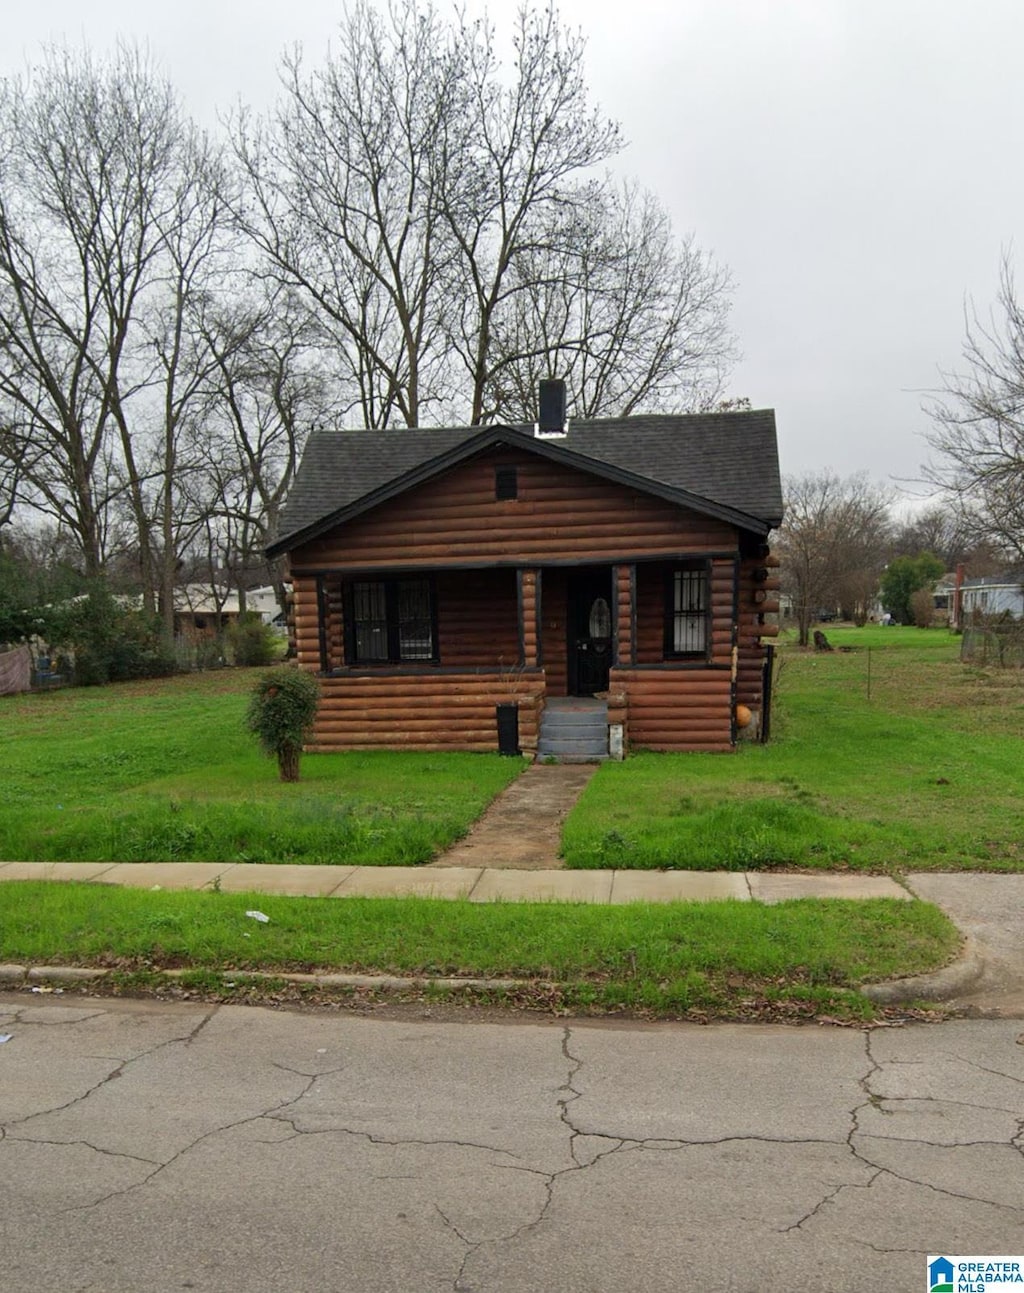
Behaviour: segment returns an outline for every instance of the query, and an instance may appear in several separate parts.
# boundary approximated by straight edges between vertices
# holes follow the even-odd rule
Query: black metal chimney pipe
[[[566,432],[566,388],[564,379],[542,379],[539,383],[539,407],[538,430],[540,435],[560,435]]]

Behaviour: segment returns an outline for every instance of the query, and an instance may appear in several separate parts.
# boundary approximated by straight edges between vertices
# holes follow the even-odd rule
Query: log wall
[[[300,667],[318,672],[321,667],[318,598],[317,593],[317,581],[311,577],[294,576],[293,581],[293,598],[292,613],[297,659]]]
[[[540,642],[538,616],[538,598],[540,594],[540,576],[536,569],[527,569],[518,573],[518,622],[521,634],[521,660],[524,668],[537,668],[540,650]]]
[[[539,566],[550,560],[599,564],[630,556],[678,552],[720,551],[735,545],[735,529],[725,523],[595,476],[527,453],[493,450],[409,491],[290,553],[293,575],[325,569],[425,568],[454,564],[513,563]],[[496,501],[493,473],[496,461],[518,469],[518,498]]]
[[[488,666],[514,670],[520,665],[516,571],[504,569],[437,573],[434,584],[437,606],[438,647],[442,666],[454,668]],[[294,623],[299,662],[320,670],[320,640],[316,578],[297,577],[294,584]],[[342,577],[327,575],[322,580],[328,670],[345,668]],[[533,651],[536,656],[536,630],[533,632]]]
[[[728,752],[732,750],[732,682],[728,670],[644,670],[617,668],[611,671],[610,693],[624,692],[627,698],[626,715],[628,739],[631,746],[663,751]]]
[[[323,753],[354,749],[461,750],[495,753],[498,749],[496,706],[516,701],[519,706],[519,740],[524,752],[535,752],[544,690],[542,671],[509,679],[499,674],[424,673],[407,675],[349,674],[321,679],[321,701],[308,750]]]
[[[568,632],[567,621],[567,594],[568,576],[565,568],[555,567],[541,571],[541,613],[543,662],[547,683],[547,695],[560,697],[565,696],[568,688],[567,671]]]
[[[613,574],[616,610],[615,639],[615,663],[624,666],[635,664],[633,642],[634,589],[636,574],[636,566],[628,564],[623,564],[615,567]]]
[[[437,601],[438,643],[441,664],[446,667],[497,665],[510,669],[518,667],[520,656],[517,598],[516,572],[510,568],[486,571],[438,572],[435,582]]]
[[[669,563],[648,563],[637,567],[637,664],[661,664],[665,659],[665,628],[666,580],[674,566]],[[712,561],[710,588],[711,598],[711,662],[720,665],[731,664],[734,562],[730,559]]]
[[[737,703],[745,705],[758,715],[763,702],[763,673],[765,657],[763,639],[773,637],[778,633],[777,616],[779,608],[778,592],[780,585],[778,574],[778,557],[762,556],[741,560],[739,576],[737,637],[738,655],[737,678]]]

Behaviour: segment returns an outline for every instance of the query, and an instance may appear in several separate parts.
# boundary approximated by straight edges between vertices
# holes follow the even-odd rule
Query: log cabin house
[[[783,516],[774,417],[772,410],[564,422],[564,396],[555,385],[542,394],[540,425],[375,431],[314,431],[308,441],[270,556],[286,554],[294,587],[292,627],[299,666],[319,674],[323,695],[309,749],[321,752],[368,748],[495,751],[587,758],[618,757],[630,746],[666,751],[731,751],[748,712],[755,730],[765,721],[765,639],[776,634],[777,566],[766,540]]]

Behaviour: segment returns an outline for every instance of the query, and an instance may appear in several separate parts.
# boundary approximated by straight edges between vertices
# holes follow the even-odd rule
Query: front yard
[[[564,851],[568,866],[743,870],[778,866],[879,871],[935,870],[1023,870],[1024,862],[1024,671],[962,666],[958,658],[959,639],[939,630],[866,628],[829,631],[836,652],[825,654],[781,647],[772,744],[742,746],[736,757],[638,754],[622,764],[602,766],[565,824]]]
[[[936,909],[920,902],[714,903],[619,907],[451,902],[413,899],[296,899],[216,893],[139,892],[89,885],[4,883],[0,890],[0,961],[115,966],[106,990],[186,992],[220,998],[304,990],[248,983],[246,971],[327,970],[513,977],[527,986],[485,1000],[568,1011],[636,1010],[690,1017],[866,1019],[878,1011],[854,990],[862,981],[934,969],[955,954],[959,935]],[[1018,673],[963,668],[948,635],[901,629],[872,634],[836,630],[833,641],[862,649],[823,656],[784,650],[772,745],[744,746],[736,756],[637,756],[600,769],[565,826],[566,861],[574,866],[828,866],[877,870],[939,868],[1021,869],[1024,682]],[[478,755],[353,754],[305,757],[299,784],[283,785],[243,732],[241,719],[254,674],[237,671],[0,700],[6,738],[0,756],[0,859],[400,863],[425,862],[457,838],[523,766],[520,760]],[[267,912],[268,925],[245,918],[249,905]],[[186,974],[169,987],[163,971],[177,967]]]
[[[957,639],[941,630],[877,629],[830,631],[838,650],[828,655],[781,648],[772,744],[743,746],[735,756],[637,754],[601,768],[565,824],[563,853],[571,867],[746,869],[783,866],[889,871],[920,869],[1024,869],[1024,672],[959,664]],[[0,698],[5,737],[0,755],[0,859],[414,864],[428,861],[458,838],[525,765],[496,755],[355,753],[304,757],[299,784],[282,785],[271,761],[261,757],[240,723],[255,671],[236,670],[103,688]]]
[[[196,861],[334,863],[410,865],[425,862],[462,836],[483,809],[524,767],[521,760],[468,754],[397,755],[377,752],[304,757],[300,783],[282,784],[272,761],[261,756],[242,726],[242,715],[258,670],[229,670],[147,682],[0,698],[0,717],[6,733],[0,754],[0,860]]]

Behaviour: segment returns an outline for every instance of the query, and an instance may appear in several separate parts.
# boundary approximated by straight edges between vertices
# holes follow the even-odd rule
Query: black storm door
[[[576,573],[569,580],[569,606],[568,681],[570,695],[591,696],[608,688],[613,636],[611,595],[611,570],[605,569]]]

